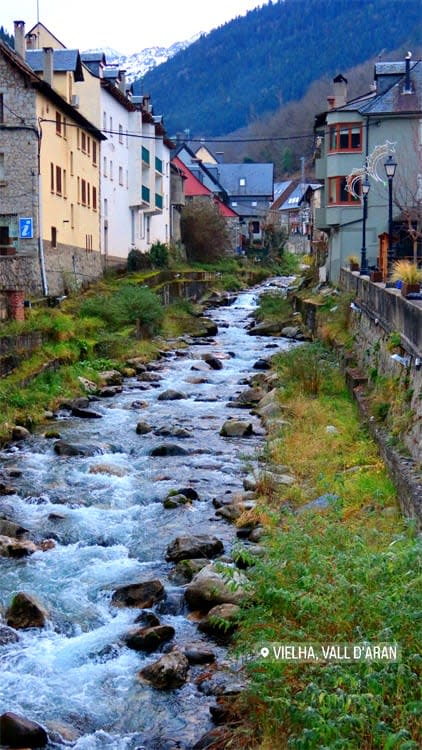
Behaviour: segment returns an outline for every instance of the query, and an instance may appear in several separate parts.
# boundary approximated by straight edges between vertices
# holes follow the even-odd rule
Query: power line
[[[201,136],[196,138],[189,137],[185,139],[187,142],[202,143],[244,143],[267,142],[276,142],[294,140],[308,139],[315,136],[313,132],[303,134],[280,136],[257,137],[243,138],[230,138],[220,137],[218,138]],[[104,129],[100,131],[107,135],[113,135],[130,138],[136,138],[144,140],[162,140],[164,136],[155,136],[128,131],[118,131],[110,129]],[[56,124],[56,120],[40,118],[40,122]],[[82,127],[75,123],[66,122],[66,127]],[[178,136],[165,136],[172,141],[178,142]],[[89,130],[89,128],[84,129]]]

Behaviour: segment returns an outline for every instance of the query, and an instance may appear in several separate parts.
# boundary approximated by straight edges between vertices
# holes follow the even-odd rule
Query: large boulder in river
[[[229,639],[236,629],[238,616],[241,611],[239,605],[228,603],[217,605],[210,610],[205,618],[199,623],[198,628],[201,632],[219,639]]]
[[[93,456],[101,454],[103,452],[100,447],[83,444],[74,444],[63,440],[59,440],[54,443],[54,450],[59,456]]]
[[[19,537],[23,536],[29,533],[27,529],[18,524],[14,522],[4,518],[0,518],[0,535]]]
[[[198,535],[194,536],[180,536],[175,538],[167,547],[166,560],[176,562],[186,559],[199,558],[203,557],[208,558],[212,558],[220,554],[224,550],[223,543],[218,538],[208,535]]]
[[[6,619],[7,625],[15,629],[40,628],[44,627],[48,616],[47,612],[40,602],[34,597],[29,595],[24,592],[19,592],[14,596],[10,605],[6,612]]]
[[[3,535],[0,535],[0,557],[19,558],[27,557],[37,551],[38,547],[32,542],[28,540],[23,540]]]
[[[99,373],[99,376],[103,385],[121,385],[123,382],[123,378],[121,373],[118,370],[113,369],[109,370],[103,371]]]
[[[12,712],[6,712],[0,716],[0,736],[2,745],[6,745],[12,748],[36,748],[45,747],[48,742],[48,736],[44,728],[37,723]]]
[[[224,437],[247,437],[253,434],[253,428],[250,422],[243,421],[235,419],[227,419],[221,428],[220,435]]]
[[[114,606],[123,607],[148,608],[161,599],[165,593],[164,587],[160,580],[156,579],[128,585],[120,587],[113,593],[111,602]]]
[[[179,400],[186,399],[187,395],[184,392],[173,389],[167,389],[160,393],[157,399],[161,401],[164,400],[168,401],[171,400]]]
[[[150,455],[154,457],[181,456],[189,455],[189,451],[176,444],[163,444],[158,446],[151,451]]]
[[[244,575],[230,566],[216,565],[212,564],[205,567],[197,573],[187,587],[185,593],[185,597],[188,604],[192,609],[197,609],[207,612],[216,605],[225,604],[238,604],[246,597],[245,588],[247,581]]]
[[[166,654],[157,661],[147,666],[139,672],[139,676],[152,684],[155,688],[163,690],[181,687],[185,683],[187,679],[189,664],[187,657],[181,651],[175,650]]]
[[[129,648],[140,651],[149,652],[155,651],[163,644],[173,638],[175,634],[175,630],[172,626],[164,625],[158,625],[156,626],[139,628],[131,630],[124,638],[125,642]]]

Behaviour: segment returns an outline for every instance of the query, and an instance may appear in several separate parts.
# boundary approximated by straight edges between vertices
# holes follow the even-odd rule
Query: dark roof
[[[106,140],[106,136],[72,106],[46,82],[42,80],[22,58],[4,42],[0,41],[0,51],[9,61],[12,65],[22,73],[32,86],[35,89],[39,91],[62,111],[95,137],[100,140]]]
[[[273,196],[273,181],[274,165],[271,163],[257,163],[225,164],[218,164],[218,179],[230,196],[240,196],[244,195],[255,196]],[[246,184],[243,187],[239,182],[244,179]]]
[[[75,82],[84,81],[82,63],[79,51],[76,49],[53,49],[53,68],[54,72],[65,72],[69,71],[73,73]],[[44,51],[42,50],[30,50],[26,51],[26,61],[36,74],[43,72],[44,66]]]
[[[86,53],[81,53],[81,59],[83,64],[90,70],[91,74],[95,75],[96,77],[100,77],[100,68],[106,65],[106,58],[104,52],[96,52],[88,53],[84,52]]]

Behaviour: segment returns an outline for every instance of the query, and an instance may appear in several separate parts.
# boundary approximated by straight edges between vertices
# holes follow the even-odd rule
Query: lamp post
[[[366,227],[368,207],[368,195],[370,190],[370,186],[367,175],[366,173],[364,182],[362,184],[363,207],[362,230],[362,245],[361,250],[360,271],[360,275],[368,275],[368,267],[366,251]]]
[[[392,236],[393,230],[392,207],[392,193],[393,179],[397,168],[397,164],[394,160],[392,155],[390,154],[384,164],[385,171],[388,181],[389,208],[388,209],[388,243],[387,266],[387,280],[390,275],[392,265],[393,257]]]

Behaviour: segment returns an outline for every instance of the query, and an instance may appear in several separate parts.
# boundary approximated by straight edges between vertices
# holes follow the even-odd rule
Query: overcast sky
[[[129,54],[153,46],[169,46],[174,42],[187,40],[199,32],[207,32],[252,9],[266,4],[269,0],[127,0],[121,3],[114,1],[109,3],[92,0],[72,0],[67,3],[56,0],[2,0],[0,6],[0,23],[8,33],[13,34],[13,20],[23,20],[27,32],[39,19],[66,47],[82,49],[105,47],[112,48],[123,54]]]

